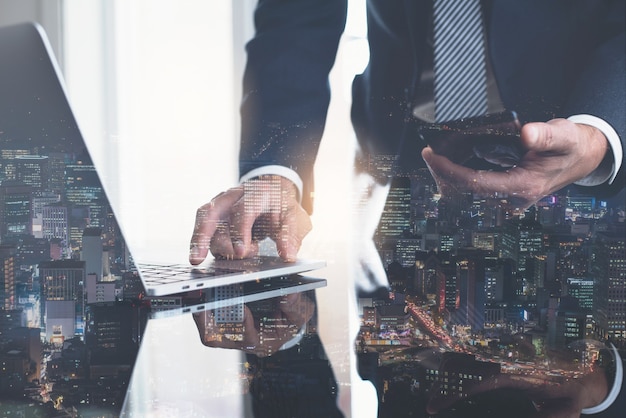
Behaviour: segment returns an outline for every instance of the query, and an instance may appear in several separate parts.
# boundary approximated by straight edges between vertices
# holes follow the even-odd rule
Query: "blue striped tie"
[[[482,18],[480,0],[434,0],[434,31],[435,53],[434,59],[435,79],[435,114],[437,123],[467,117],[483,115],[487,112],[485,42],[482,26]]]

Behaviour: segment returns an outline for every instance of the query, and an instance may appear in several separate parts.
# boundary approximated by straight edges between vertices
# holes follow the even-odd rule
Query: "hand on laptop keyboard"
[[[202,342],[205,346],[217,348],[237,349],[263,357],[268,356],[278,351],[292,341],[297,342],[303,327],[313,316],[315,309],[315,302],[304,291],[284,296],[246,304],[232,305],[192,314]]]
[[[286,261],[295,261],[301,242],[311,229],[311,222],[309,216],[299,203],[296,188],[288,179],[274,175],[257,177],[218,195],[210,202],[198,209],[190,249],[190,262],[194,265],[202,263],[210,251],[215,257],[240,259],[258,255],[258,242],[268,237],[276,243],[279,256]]]

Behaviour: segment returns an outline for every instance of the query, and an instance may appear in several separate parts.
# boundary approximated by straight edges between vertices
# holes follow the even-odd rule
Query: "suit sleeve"
[[[565,106],[565,112],[570,115],[583,114],[588,114],[601,118],[606,122],[616,131],[622,145],[621,149],[626,151],[626,12],[625,8],[626,2],[615,2],[613,7],[607,15],[603,29],[604,35],[596,47],[591,50],[586,60],[586,64],[583,69]],[[626,186],[626,173],[622,157],[620,166],[615,168],[616,172],[615,179],[612,183],[593,187],[596,194],[602,195],[615,193]]]
[[[302,204],[307,211],[312,212],[313,167],[324,126],[330,98],[328,76],[335,59],[339,41],[344,28],[347,10],[346,0],[260,0],[255,11],[255,36],[246,46],[247,62],[244,74],[241,113],[242,128],[239,160],[240,177],[257,168],[268,165],[283,166],[294,170],[303,181]]]
[[[605,121],[618,133],[623,150],[626,137],[626,40],[625,29],[626,3],[622,0],[600,0],[591,2],[562,0],[547,2],[540,0],[529,0],[522,2],[492,1],[489,42],[492,63],[502,101],[507,108],[517,111],[524,122],[545,121],[558,117],[567,118],[574,115],[590,115]],[[587,192],[598,196],[614,194],[625,187],[623,161],[614,182],[586,188]]]

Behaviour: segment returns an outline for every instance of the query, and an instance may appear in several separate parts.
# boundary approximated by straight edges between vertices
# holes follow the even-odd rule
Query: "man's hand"
[[[206,311],[192,314],[202,342],[205,346],[219,348],[236,349],[263,357],[276,353],[286,343],[294,339],[302,328],[313,316],[315,309],[315,301],[308,297],[306,292],[300,292],[273,299],[275,310],[271,312],[264,311],[260,314],[255,315],[248,305],[243,305],[244,311],[243,320],[239,328],[240,336],[232,338],[233,330],[216,324],[214,318],[215,311]],[[261,327],[261,318],[271,318],[270,326]],[[267,305],[268,300],[263,303]]]
[[[247,258],[256,255],[258,251],[258,242],[268,237],[276,243],[279,256],[286,261],[294,261],[303,239],[311,229],[310,217],[298,202],[296,187],[288,180],[280,176],[268,175],[251,180],[218,195],[210,202],[198,209],[190,249],[190,262],[194,265],[200,264],[207,256],[209,249],[216,258]]]
[[[535,410],[528,415],[529,418],[580,418],[582,409],[597,406],[607,397],[609,384],[606,380],[605,373],[599,369],[579,378],[569,378],[560,383],[543,380],[539,376],[531,377],[520,375],[503,374],[489,378],[467,389],[465,396],[471,399],[491,391],[506,390],[512,391],[531,402]],[[465,398],[441,395],[440,382],[433,387],[427,408],[429,413],[436,414],[456,404]]]
[[[579,124],[563,119],[555,119],[545,123],[528,123],[522,127],[521,142],[527,152],[519,164],[506,171],[478,171],[453,163],[444,156],[435,154],[430,147],[423,149],[422,155],[435,179],[440,192],[444,198],[453,197],[457,194],[470,191],[477,195],[486,196],[505,196],[514,207],[524,209],[535,203],[543,197],[585,177],[594,171],[600,164],[604,158],[609,146],[605,136],[597,129],[587,125]]]

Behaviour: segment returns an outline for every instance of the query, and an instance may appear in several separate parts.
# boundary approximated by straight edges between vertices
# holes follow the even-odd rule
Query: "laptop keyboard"
[[[153,285],[164,284],[168,284],[196,279],[208,278],[224,275],[242,273],[241,269],[230,269],[210,267],[204,268],[195,268],[188,265],[178,264],[166,264],[138,263],[136,266],[144,283]]]

